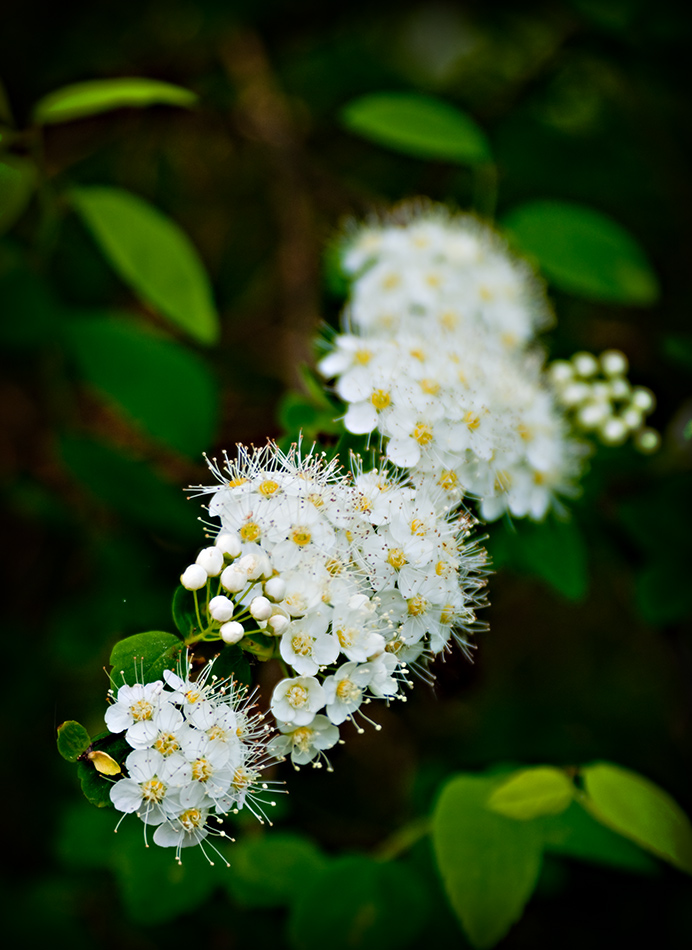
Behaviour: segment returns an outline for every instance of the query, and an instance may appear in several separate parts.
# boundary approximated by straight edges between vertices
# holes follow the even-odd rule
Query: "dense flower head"
[[[253,697],[232,680],[215,678],[211,660],[193,678],[188,659],[177,673],[165,669],[163,679],[147,684],[123,685],[111,694],[112,702],[104,716],[109,732],[123,733],[132,750],[125,760],[126,775],[111,786],[110,797],[115,808],[125,814],[135,813],[146,825],[156,827],[153,838],[156,845],[175,848],[178,862],[182,848],[200,844],[206,856],[209,836],[225,837],[225,832],[217,827],[223,815],[246,808],[262,822],[266,820],[268,784],[261,779],[261,772],[276,759],[268,748],[271,731],[253,705]],[[217,848],[210,846],[225,861]]]
[[[311,761],[318,766],[337,739],[339,724],[366,719],[361,707],[376,699],[401,699],[411,663],[424,668],[430,658],[457,641],[468,651],[470,636],[478,625],[474,610],[483,603],[486,564],[484,552],[469,539],[475,521],[432,482],[420,485],[396,475],[389,465],[367,471],[358,457],[352,459],[352,472],[344,473],[335,462],[313,452],[303,454],[297,445],[285,454],[272,443],[255,451],[239,447],[237,459],[209,463],[218,483],[193,489],[207,499],[208,512],[220,521],[218,538],[238,540],[218,581],[236,605],[235,620],[242,625],[236,643],[258,631],[274,640],[273,655],[282,660],[288,673],[275,688],[270,705],[282,732],[271,748],[290,756],[295,766]],[[246,578],[242,584],[235,581],[236,573]]]

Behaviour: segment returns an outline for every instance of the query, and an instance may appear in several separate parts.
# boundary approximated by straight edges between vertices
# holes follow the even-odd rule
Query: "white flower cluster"
[[[353,279],[351,299],[345,317],[347,332],[335,338],[332,350],[318,365],[326,379],[335,379],[335,391],[348,406],[343,425],[354,434],[376,433],[386,446],[387,458],[398,467],[411,469],[417,484],[426,479],[448,491],[452,500],[468,494],[479,498],[482,518],[493,521],[507,511],[516,516],[542,519],[559,494],[571,494],[585,455],[585,445],[571,437],[567,418],[544,380],[542,355],[531,345],[537,331],[549,324],[550,312],[542,288],[527,265],[512,257],[498,235],[469,215],[454,215],[437,208],[405,216],[403,221],[363,228],[350,242],[343,255],[343,268]]]
[[[624,353],[610,349],[597,357],[587,352],[576,353],[570,360],[555,360],[548,368],[549,376],[558,400],[572,418],[573,425],[587,433],[595,433],[603,444],[621,445],[632,435],[636,449],[645,452],[653,452],[660,446],[660,434],[654,429],[644,425],[645,418],[656,408],[654,394],[646,387],[632,387],[627,378],[628,363]]]
[[[275,688],[270,705],[281,733],[269,746],[272,753],[290,756],[295,766],[311,762],[316,766],[339,738],[339,725],[362,714],[361,706],[374,698],[401,698],[400,686],[407,680],[407,664],[424,665],[429,657],[446,649],[453,638],[468,650],[467,637],[477,625],[474,609],[482,603],[484,552],[466,541],[474,520],[450,505],[443,490],[431,483],[419,486],[393,478],[385,469],[365,472],[356,461],[353,476],[345,476],[321,455],[302,456],[295,445],[287,455],[271,443],[261,450],[239,449],[237,461],[225,458],[225,465],[209,464],[220,484],[195,488],[198,494],[209,495],[208,512],[222,522],[216,544],[226,552],[218,584],[226,592],[209,600],[209,610],[219,597],[227,598],[233,611],[223,623],[237,623],[242,631],[238,639],[263,632],[288,673]],[[223,625],[216,636],[225,637]]]
[[[268,784],[261,781],[260,772],[274,760],[267,748],[270,729],[263,722],[263,716],[254,710],[246,689],[238,687],[233,681],[219,680],[212,675],[213,660],[192,681],[189,669],[181,669],[182,676],[166,669],[164,679],[145,684],[125,685],[110,693],[112,701],[105,714],[105,721],[110,733],[122,733],[133,750],[124,761],[128,776],[115,782],[110,791],[111,802],[120,812],[137,814],[146,826],[157,826],[152,840],[159,846],[176,848],[176,859],[180,861],[181,848],[201,844],[210,834],[225,837],[225,832],[209,825],[211,818],[220,824],[222,816],[246,807],[262,822],[266,818],[263,808]]]

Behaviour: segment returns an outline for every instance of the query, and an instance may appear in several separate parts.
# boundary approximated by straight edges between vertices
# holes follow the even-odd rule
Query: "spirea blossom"
[[[543,287],[527,264],[515,257],[495,231],[470,215],[452,215],[438,208],[405,211],[387,223],[367,226],[356,232],[343,250],[342,267],[352,280],[351,295],[344,317],[344,333],[338,335],[318,368],[347,407],[343,421],[347,430],[379,441],[391,463],[410,472],[416,485],[428,480],[442,489],[452,503],[467,494],[478,498],[483,519],[494,520],[504,513],[541,520],[551,506],[559,506],[558,496],[574,494],[587,446],[577,438],[544,373],[542,355],[535,345],[535,335],[553,320]]]
[[[215,678],[211,661],[193,678],[187,664],[176,673],[166,669],[162,679],[149,684],[122,685],[117,691],[111,690],[112,703],[105,714],[106,727],[113,733],[123,733],[132,750],[125,760],[125,776],[112,785],[109,796],[116,809],[126,814],[135,813],[146,825],[155,827],[153,842],[163,847],[174,847],[177,861],[183,848],[199,844],[208,858],[207,846],[227,861],[207,839],[211,836],[225,837],[225,832],[217,827],[224,815],[246,808],[262,822],[266,820],[268,783],[262,781],[261,773],[276,757],[268,749],[271,731],[253,705],[252,697],[232,680]]]
[[[296,445],[286,454],[271,443],[261,449],[238,448],[238,456],[208,463],[217,483],[192,489],[206,499],[207,512],[220,522],[218,538],[238,540],[218,579],[209,579],[208,594],[220,585],[234,604],[234,643],[263,634],[267,653],[283,662],[288,674],[275,686],[270,705],[282,733],[272,742],[272,750],[290,756],[295,766],[310,762],[319,766],[326,750],[337,742],[341,723],[367,721],[363,708],[373,700],[403,698],[402,687],[409,682],[409,665],[423,669],[433,655],[446,651],[454,640],[469,652],[471,635],[478,626],[475,610],[484,602],[485,553],[469,539],[475,521],[443,488],[431,481],[421,484],[394,475],[388,466],[368,471],[357,458],[347,474],[333,461],[313,452],[304,455]],[[200,604],[210,617],[205,638],[226,638],[216,619],[218,594]]]

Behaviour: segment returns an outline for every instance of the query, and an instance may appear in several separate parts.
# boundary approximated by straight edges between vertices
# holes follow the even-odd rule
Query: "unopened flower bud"
[[[245,632],[242,624],[236,621],[229,621],[221,626],[219,632],[225,643],[230,644],[238,643],[243,637]]]
[[[628,370],[628,361],[626,356],[621,351],[615,350],[609,350],[602,353],[600,357],[600,363],[604,373],[609,376],[624,376]]]
[[[239,571],[236,566],[229,566],[222,572],[220,580],[223,587],[231,593],[238,593],[244,589],[247,584],[247,575]]]
[[[628,429],[622,419],[615,417],[610,417],[600,428],[599,432],[603,442],[610,445],[618,445],[624,442],[628,434]]]
[[[242,550],[242,546],[238,535],[225,532],[218,535],[215,542],[216,547],[224,554],[232,558],[238,557]]]
[[[205,569],[196,563],[187,567],[179,579],[182,586],[189,590],[196,590],[200,589],[206,585],[208,579],[208,575]]]
[[[266,597],[260,596],[256,596],[252,601],[249,608],[251,614],[256,621],[267,621],[272,615],[272,605]]]
[[[640,451],[646,454],[654,452],[660,447],[661,441],[661,437],[659,432],[652,428],[643,428],[635,434],[634,441],[635,447]]]
[[[623,412],[621,417],[626,426],[632,431],[635,431],[639,429],[643,421],[643,414],[641,410],[634,405],[632,405]]]
[[[209,576],[216,576],[221,572],[224,562],[222,551],[216,547],[208,547],[200,551],[196,559],[196,564],[201,566]]]
[[[284,580],[278,576],[274,576],[264,583],[264,590],[267,597],[275,601],[280,601],[284,598],[286,591],[286,585]]]
[[[594,375],[598,372],[598,363],[593,354],[586,352],[580,352],[573,355],[572,361],[576,374],[584,378],[588,378]]]
[[[609,405],[601,402],[590,402],[582,405],[577,412],[577,420],[580,426],[586,430],[594,429],[600,426],[610,416],[610,409]]]
[[[575,382],[568,385],[559,396],[561,402],[568,407],[575,407],[590,397],[590,387],[584,383],[580,382]]]
[[[636,387],[632,394],[632,404],[647,414],[653,410],[655,403],[655,398],[652,392],[648,389],[644,387]]]
[[[217,621],[224,622],[229,621],[233,615],[235,606],[232,600],[223,595],[218,595],[211,599],[209,603],[209,612],[213,619]]]
[[[281,636],[289,626],[290,620],[282,614],[276,613],[268,619],[268,626],[273,634],[277,636]]]
[[[631,392],[631,388],[629,382],[623,377],[614,377],[609,384],[609,389],[611,398],[619,400],[623,400],[629,397]]]
[[[563,386],[572,381],[574,377],[574,373],[572,365],[567,360],[555,360],[548,368],[548,372],[552,383],[557,386]]]

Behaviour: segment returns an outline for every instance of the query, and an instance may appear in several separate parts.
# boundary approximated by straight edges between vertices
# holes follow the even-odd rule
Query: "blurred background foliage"
[[[3,525],[6,551],[4,617],[13,697],[5,729],[10,844],[23,859],[5,886],[7,935],[107,947],[151,948],[182,940],[218,947],[412,946],[419,939],[466,945],[439,882],[427,837],[416,842],[416,820],[429,814],[441,782],[456,772],[541,763],[568,766],[605,758],[637,771],[664,787],[691,813],[692,645],[689,632],[692,494],[690,287],[689,89],[686,85],[692,14],[668,0],[581,0],[514,3],[351,3],[341,10],[312,2],[144,0],[134,7],[109,2],[46,6],[9,0],[1,40],[0,304]],[[313,340],[325,323],[336,326],[343,296],[322,257],[345,220],[420,194],[502,218],[522,203],[541,199],[583,203],[626,226],[656,268],[661,296],[640,307],[550,287],[559,321],[544,343],[553,357],[617,347],[629,355],[632,380],[656,392],[663,449],[647,458],[627,447],[598,450],[569,529],[491,528],[489,542],[497,567],[474,665],[456,653],[438,666],[435,688],[418,683],[406,705],[376,711],[384,729],[352,737],[333,756],[335,773],[283,770],[291,795],[282,797],[272,833],[240,821],[230,872],[186,853],[182,871],[167,851],[145,850],[135,821],[113,838],[114,814],[91,809],[79,796],[76,774],[55,753],[55,727],[71,717],[100,732],[107,681],[102,670],[115,640],[141,630],[170,628],[170,600],[176,578],[202,540],[196,504],[185,502],[182,486],[206,479],[200,454],[280,436],[300,422],[329,443],[329,413],[300,365],[314,365]],[[594,843],[606,857],[598,864],[546,854],[535,895],[502,947],[605,946],[649,936],[659,947],[688,947],[692,939],[690,884],[678,871],[619,851],[618,843]],[[363,95],[419,91],[459,107],[482,128],[497,165],[497,182],[456,161],[405,156],[354,133],[346,106]],[[95,201],[124,188],[180,226],[212,282],[189,300],[189,281],[167,300],[151,285],[134,294],[125,263],[108,263],[93,217]],[[71,82],[143,76],[189,89],[198,99],[51,122],[35,105]],[[277,674],[267,666],[258,670],[266,688]],[[179,260],[162,237],[162,259]]]

